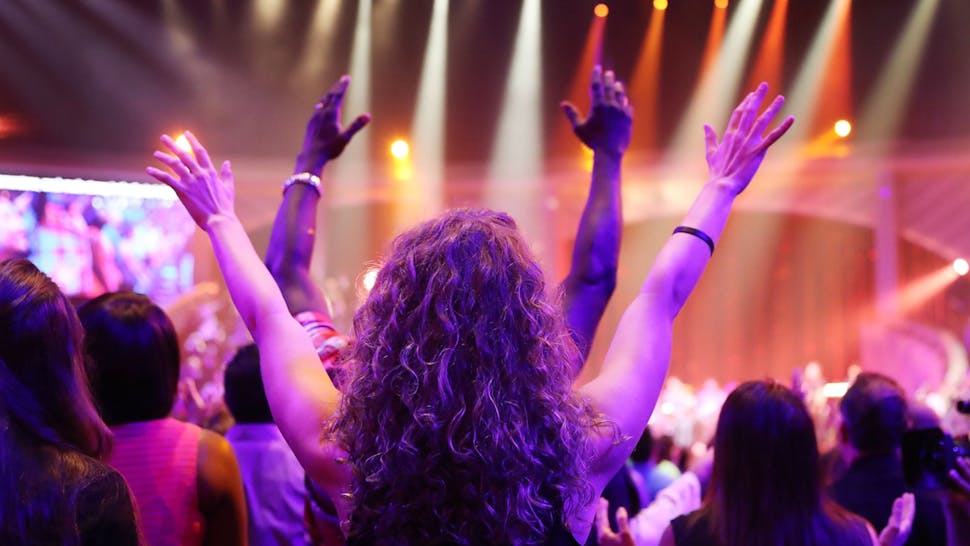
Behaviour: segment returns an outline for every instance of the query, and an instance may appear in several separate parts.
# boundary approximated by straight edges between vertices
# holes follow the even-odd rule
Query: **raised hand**
[[[718,142],[718,137],[711,125],[705,125],[706,157],[709,168],[710,179],[731,189],[735,195],[740,194],[749,184],[765,156],[767,149],[773,144],[790,128],[795,120],[791,115],[766,135],[764,133],[784,103],[784,97],[779,95],[759,117],[758,112],[769,88],[766,83],[762,83],[739,104],[732,114],[722,139]]]
[[[234,182],[229,161],[224,161],[218,173],[214,167],[206,150],[192,133],[186,131],[185,135],[191,146],[191,152],[180,149],[169,135],[162,135],[160,140],[171,152],[154,151],[154,157],[167,166],[172,172],[149,166],[146,170],[148,174],[172,188],[197,224],[205,230],[213,220],[219,217],[234,217]]]
[[[629,526],[629,517],[625,507],[620,507],[617,511],[616,518],[619,529],[619,533],[614,533],[610,527],[608,516],[608,512],[609,502],[604,498],[600,498],[595,518],[596,520],[595,524],[597,533],[598,543],[601,546],[636,546],[632,533]]]
[[[894,501],[889,519],[886,526],[880,533],[878,537],[881,546],[901,546],[906,543],[911,533],[913,520],[915,513],[915,499],[912,493],[904,493]]]
[[[630,142],[631,134],[633,109],[628,100],[622,82],[616,81],[613,71],[607,70],[604,75],[600,66],[595,66],[591,77],[590,92],[592,107],[589,115],[584,121],[574,106],[568,102],[562,102],[560,106],[581,142],[595,152],[599,152],[617,156],[621,156],[626,150]]]
[[[319,175],[325,163],[339,156],[355,134],[369,123],[371,118],[369,114],[359,115],[345,130],[341,125],[341,109],[344,96],[351,78],[346,75],[339,79],[315,106],[315,110],[307,125],[302,149],[296,160],[295,173],[308,172]]]

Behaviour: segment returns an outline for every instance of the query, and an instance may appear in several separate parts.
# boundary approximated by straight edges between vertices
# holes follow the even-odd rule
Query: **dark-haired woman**
[[[822,488],[817,444],[814,425],[800,396],[783,386],[770,381],[752,381],[740,385],[728,396],[721,410],[714,441],[714,460],[710,488],[700,509],[690,514],[674,519],[661,540],[661,546],[870,546],[878,543],[874,533],[864,520],[840,508],[825,496]]]
[[[115,445],[110,461],[128,481],[135,496],[145,537],[151,546],[246,545],[246,511],[244,494],[237,461],[227,441],[219,435],[168,417],[175,400],[180,364],[179,349],[174,327],[165,312],[144,295],[127,292],[116,292],[102,295],[84,304],[78,312],[85,332],[85,362],[93,393],[103,417],[115,435]]]
[[[163,136],[170,153],[155,154],[172,172],[149,167],[149,174],[172,186],[198,225],[208,233],[234,302],[259,347],[267,396],[282,433],[308,473],[335,501],[350,544],[387,545],[514,544],[577,544],[588,537],[599,493],[628,457],[647,422],[667,370],[672,323],[701,274],[722,231],[733,200],[750,182],[770,145],[788,129],[791,119],[765,134],[782,101],[780,97],[758,116],[767,88],[763,86],[742,101],[721,141],[707,127],[707,156],[711,176],[678,230],[659,253],[638,297],[626,311],[598,377],[574,390],[571,380],[580,354],[565,324],[559,303],[547,294],[544,275],[511,217],[491,211],[452,211],[397,236],[367,300],[355,318],[355,340],[342,393],[333,386],[303,328],[291,316],[276,284],[257,256],[233,210],[232,172],[227,161],[218,172],[204,148],[190,135],[193,152],[184,152]],[[591,88],[593,111],[584,121],[572,109],[566,115],[594,152],[594,169],[618,169],[629,140],[631,111],[621,84],[610,73],[595,72]],[[347,80],[342,80],[318,105],[338,116]],[[307,184],[322,192],[319,177],[299,172],[286,185]]]
[[[28,261],[20,259],[0,262],[0,543],[5,546],[70,545],[139,545],[139,535],[130,492],[121,474],[99,460],[111,450],[111,434],[94,407],[87,385],[81,356],[82,330],[74,309],[52,280]]]

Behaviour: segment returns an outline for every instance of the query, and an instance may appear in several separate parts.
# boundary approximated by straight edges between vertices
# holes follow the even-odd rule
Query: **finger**
[[[593,69],[591,80],[590,92],[592,104],[594,106],[601,104],[604,98],[604,94],[602,72],[602,66],[596,65]]]
[[[362,114],[355,119],[344,131],[341,136],[344,140],[349,142],[357,132],[364,128],[371,120],[370,114]]]
[[[339,108],[342,103],[346,90],[350,82],[350,77],[347,75],[343,75],[334,85],[331,89],[330,93],[332,96],[332,100],[333,106]]]
[[[900,526],[901,532],[909,532],[912,527],[915,514],[915,496],[911,493],[904,493],[902,497],[902,509]]]
[[[616,516],[618,527],[619,533],[630,533],[629,522],[629,517],[626,508],[621,506],[617,511]]]
[[[746,135],[750,132],[752,124],[755,119],[766,94],[768,87],[766,83],[762,82],[751,95],[748,103],[739,123],[739,130],[742,134]]]
[[[603,81],[604,97],[604,102],[607,104],[615,104],[615,73],[611,70],[607,70],[604,75]]]
[[[197,171],[201,170],[194,156],[188,151],[184,150],[178,146],[174,140],[168,135],[163,134],[160,139],[161,141],[178,158],[189,171]]]
[[[167,153],[156,150],[152,155],[171,169],[177,175],[182,178],[190,178],[191,176],[189,171],[179,158]]]
[[[623,83],[619,81],[616,81],[613,86],[614,102],[623,109],[628,105],[628,99],[625,93],[625,89]]]
[[[225,182],[231,181],[233,177],[231,168],[231,164],[229,160],[225,160],[222,164],[220,172],[220,178]]]
[[[147,174],[167,185],[174,188],[178,185],[178,180],[169,173],[157,168],[149,166],[145,169]]]
[[[565,102],[560,103],[560,107],[573,129],[575,130],[581,123],[580,115],[575,107],[571,103],[563,101]]]
[[[794,122],[794,116],[788,116],[782,123],[767,135],[764,141],[759,145],[755,151],[755,155],[763,153],[789,130]]]
[[[595,518],[597,529],[597,537],[601,538],[606,535],[612,533],[609,522],[608,513],[608,508],[609,504],[607,500],[601,497],[599,501]]]
[[[708,158],[712,156],[716,153],[718,146],[718,138],[716,133],[712,126],[705,124],[704,127],[704,131],[706,150],[706,154]]]
[[[951,469],[949,472],[950,479],[965,493],[970,494],[970,479],[965,478],[962,474],[955,469]]]
[[[750,135],[755,136],[761,136],[777,113],[785,103],[785,99],[782,95],[778,95],[764,112],[757,119],[751,128]]]
[[[961,457],[957,459],[957,468],[961,470],[964,475],[970,478],[970,457]]]
[[[736,130],[751,98],[751,94],[748,94],[738,105],[733,111],[728,123],[726,132]]]
[[[190,144],[194,155],[201,167],[205,169],[214,169],[213,165],[207,151],[193,134],[189,131],[185,131],[186,138]]]

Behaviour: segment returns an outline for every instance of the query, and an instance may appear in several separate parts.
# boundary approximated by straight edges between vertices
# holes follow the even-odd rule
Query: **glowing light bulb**
[[[850,134],[852,130],[852,126],[850,122],[846,120],[842,119],[837,121],[834,126],[834,130],[835,134],[841,138],[846,138]]]
[[[953,269],[958,275],[963,276],[970,272],[970,263],[966,260],[962,258],[954,260],[952,265]]]
[[[364,288],[369,293],[373,288],[375,284],[378,273],[378,268],[371,268],[366,271],[363,276],[362,280],[362,284]]]
[[[407,158],[409,154],[409,145],[406,140],[398,139],[393,142],[390,147],[390,152],[393,157],[399,160],[402,160]]]
[[[654,0],[653,5],[656,10],[662,11],[667,9],[668,5],[668,0]]]
[[[175,139],[175,143],[176,147],[183,151],[188,152],[192,152],[192,147],[184,133],[182,133]]]

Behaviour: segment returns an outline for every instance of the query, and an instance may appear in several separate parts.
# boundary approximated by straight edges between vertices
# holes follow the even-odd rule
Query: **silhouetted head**
[[[859,374],[840,402],[840,409],[847,438],[855,449],[863,453],[881,453],[893,451],[901,445],[902,437],[908,426],[908,411],[905,393],[893,379],[881,374],[870,372],[864,372]]]
[[[572,395],[571,378],[580,356],[563,320],[560,306],[547,297],[544,276],[510,216],[490,211],[454,210],[397,236],[367,300],[354,319],[356,342],[351,353],[350,374],[333,428],[336,438],[347,450],[353,471],[351,536],[381,536],[393,543],[428,543],[434,539],[461,542],[461,536],[499,543],[538,541],[547,527],[586,503],[589,450],[587,432],[593,417],[587,405]]]
[[[702,512],[711,515],[712,528],[722,545],[736,546],[868,544],[869,538],[863,521],[849,515],[824,498],[821,488],[819,457],[814,425],[800,396],[786,387],[771,381],[752,381],[741,384],[727,398],[721,410],[714,441],[714,461],[710,488]]]
[[[82,329],[74,309],[52,280],[27,260],[15,259],[0,262],[0,429],[5,421],[17,428],[19,438],[27,439],[36,445],[48,445],[64,449],[73,449],[92,456],[100,456],[110,448],[110,433],[94,408],[88,388],[82,361]]]
[[[102,295],[84,304],[78,312],[85,331],[85,361],[93,392],[102,416],[108,424],[114,425],[165,418],[170,413],[176,397],[180,363],[179,347],[174,327],[167,315],[146,296],[129,292],[115,292]]]
[[[225,401],[236,422],[241,423],[270,423],[274,422],[266,396],[261,376],[259,353],[256,344],[250,344],[240,348],[227,365],[224,373]]]

